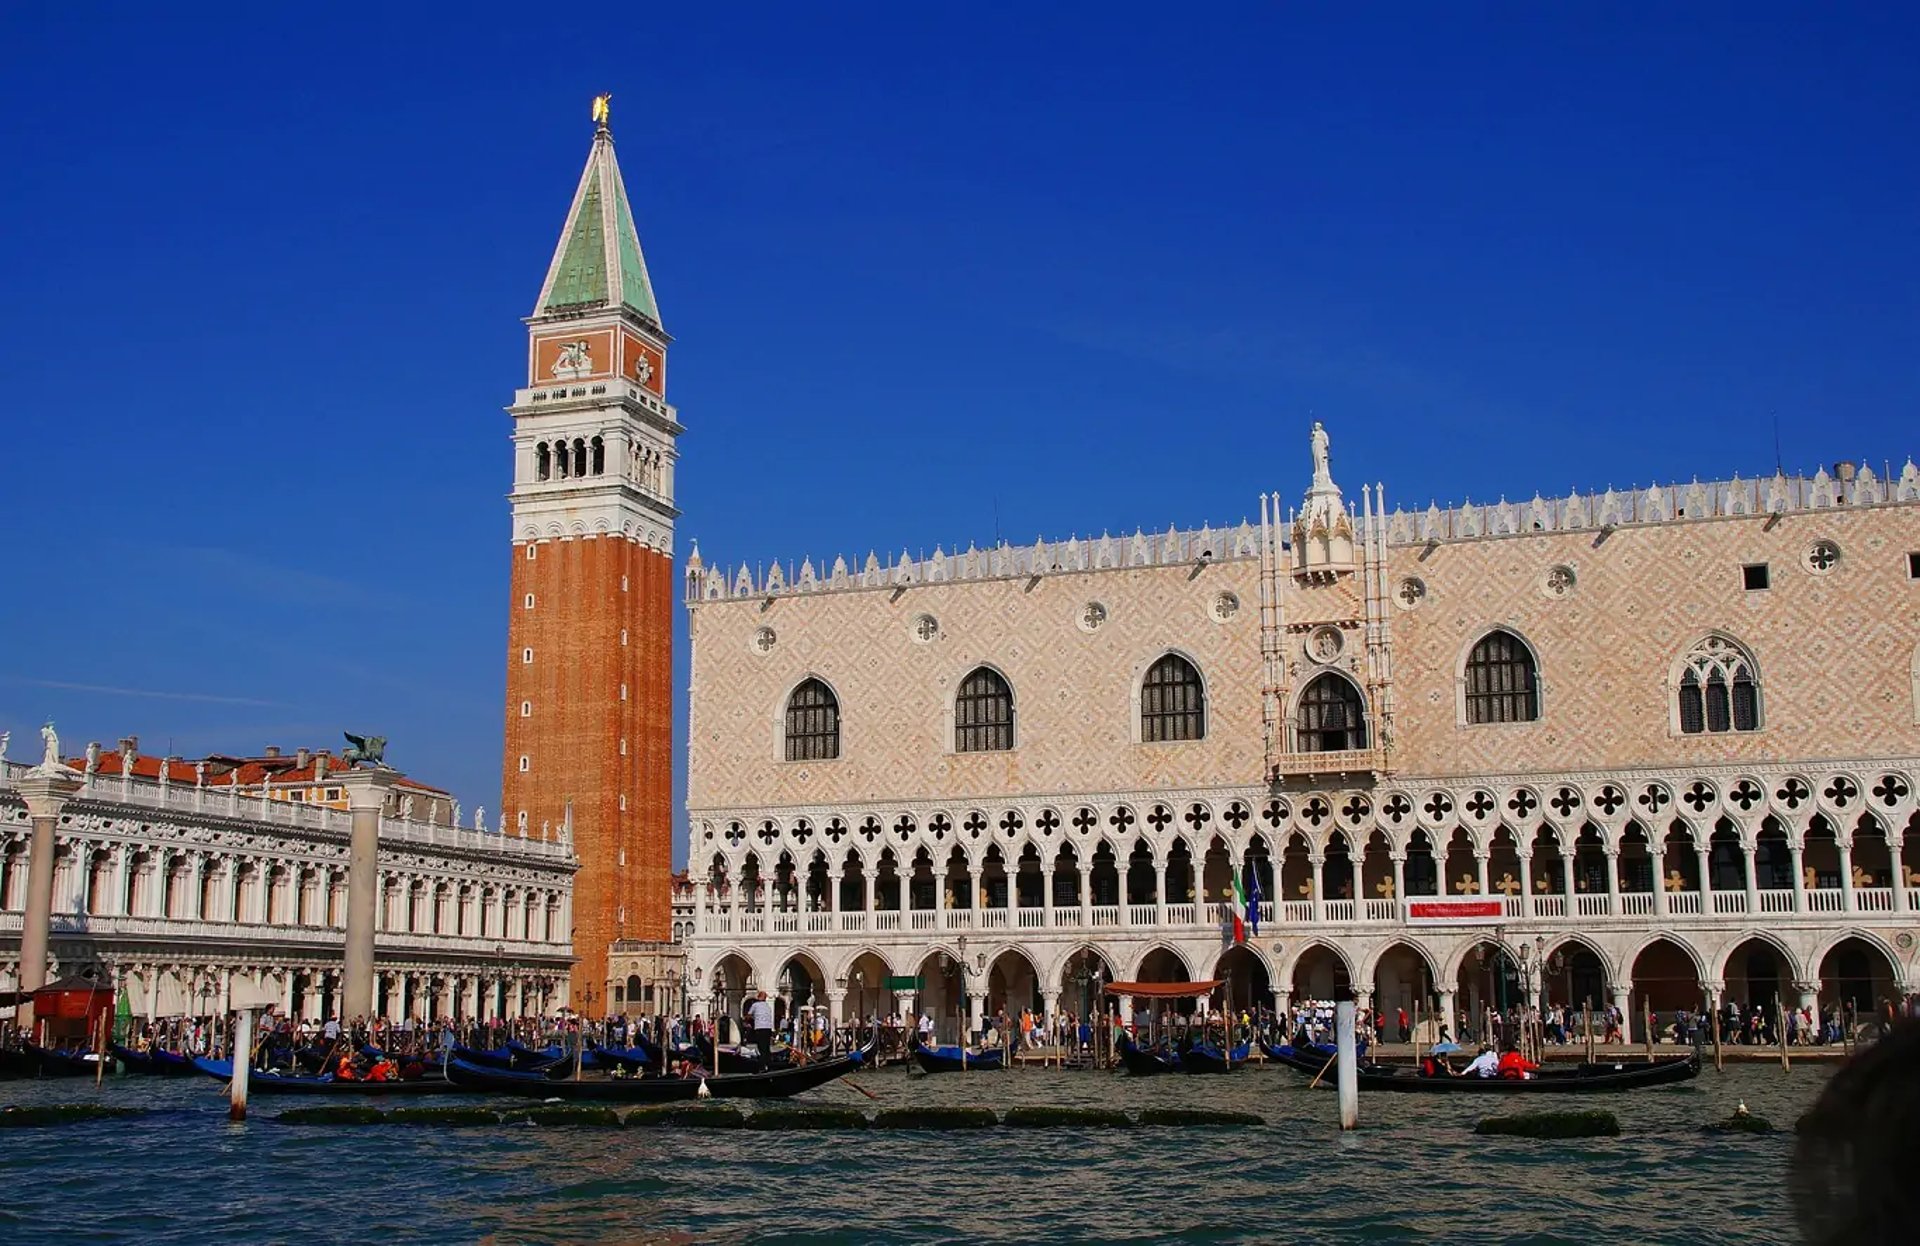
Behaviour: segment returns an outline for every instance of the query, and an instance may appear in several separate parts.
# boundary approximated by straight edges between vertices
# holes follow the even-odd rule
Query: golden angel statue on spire
[[[599,128],[607,128],[609,123],[611,93],[598,94],[593,98],[592,109],[592,119]]]

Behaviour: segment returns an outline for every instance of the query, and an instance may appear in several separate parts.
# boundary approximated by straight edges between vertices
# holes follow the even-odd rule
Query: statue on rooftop
[[[384,750],[388,738],[377,736],[361,736],[342,732],[350,747],[342,753],[342,759],[351,767],[363,764],[375,769],[385,769]]]
[[[1329,452],[1330,439],[1321,422],[1314,420],[1310,436],[1310,440],[1314,464],[1314,475],[1313,480],[1315,484],[1331,483]]]

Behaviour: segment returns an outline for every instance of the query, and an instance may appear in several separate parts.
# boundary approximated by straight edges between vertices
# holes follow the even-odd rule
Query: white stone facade
[[[834,1007],[1081,1007],[1091,963],[1109,980],[1228,977],[1243,991],[1322,994],[1342,978],[1386,1008],[1497,994],[1476,947],[1528,948],[1532,989],[1564,1002],[1666,1010],[1726,994],[1742,1003],[1875,1002],[1920,991],[1914,912],[1920,829],[1920,472],[1861,469],[1409,513],[1385,511],[1383,489],[1344,507],[1317,440],[1315,480],[1298,517],[1264,496],[1258,525],[1053,544],[733,575],[688,560],[693,662],[688,801],[697,902],[690,958],[695,1003],[722,1004],[748,984],[825,996]],[[1168,654],[1190,665],[1204,700],[1204,727],[1172,742],[1147,738],[1142,680]],[[956,690],[982,666],[1005,680],[1010,748],[967,753],[958,746]],[[808,682],[828,689],[835,712],[832,752],[782,750],[790,698]],[[1235,873],[1264,892],[1262,929],[1244,951],[1227,947],[1224,901]],[[1431,895],[1498,898],[1498,917],[1426,924],[1411,906]],[[1350,689],[1358,720],[1344,737],[1306,704],[1331,679]],[[1498,635],[1525,687],[1489,696],[1486,642]],[[878,980],[919,975],[919,1001],[873,990]]]
[[[335,1010],[344,936],[350,815],[343,811],[212,788],[88,774],[84,786],[64,805],[57,829],[50,979],[104,967],[141,1017],[214,1014],[224,1011],[238,982],[275,994],[289,1015],[317,1020]],[[578,867],[570,846],[385,815],[381,819],[376,948],[376,1009],[391,1019],[485,1018],[555,1010],[567,1003],[573,875]],[[8,784],[26,768],[5,762],[0,784],[0,982],[16,983],[31,829],[27,810]]]

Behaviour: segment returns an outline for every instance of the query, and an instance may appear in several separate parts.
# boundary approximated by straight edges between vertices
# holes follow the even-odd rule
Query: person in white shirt
[[[1496,1077],[1498,1073],[1498,1057],[1491,1047],[1483,1044],[1476,1058],[1465,1067],[1461,1074],[1488,1078]]]
[[[763,1060],[771,1055],[774,1015],[772,1006],[765,991],[760,991],[748,1007],[749,1042],[760,1050]]]

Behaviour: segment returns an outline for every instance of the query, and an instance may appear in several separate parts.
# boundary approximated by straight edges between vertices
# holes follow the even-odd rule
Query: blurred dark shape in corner
[[[1788,1177],[1801,1239],[1810,1246],[1873,1246],[1920,1241],[1913,1201],[1916,1157],[1920,1157],[1920,1020],[1901,1021],[1837,1071],[1812,1108],[1797,1124],[1798,1137]]]

